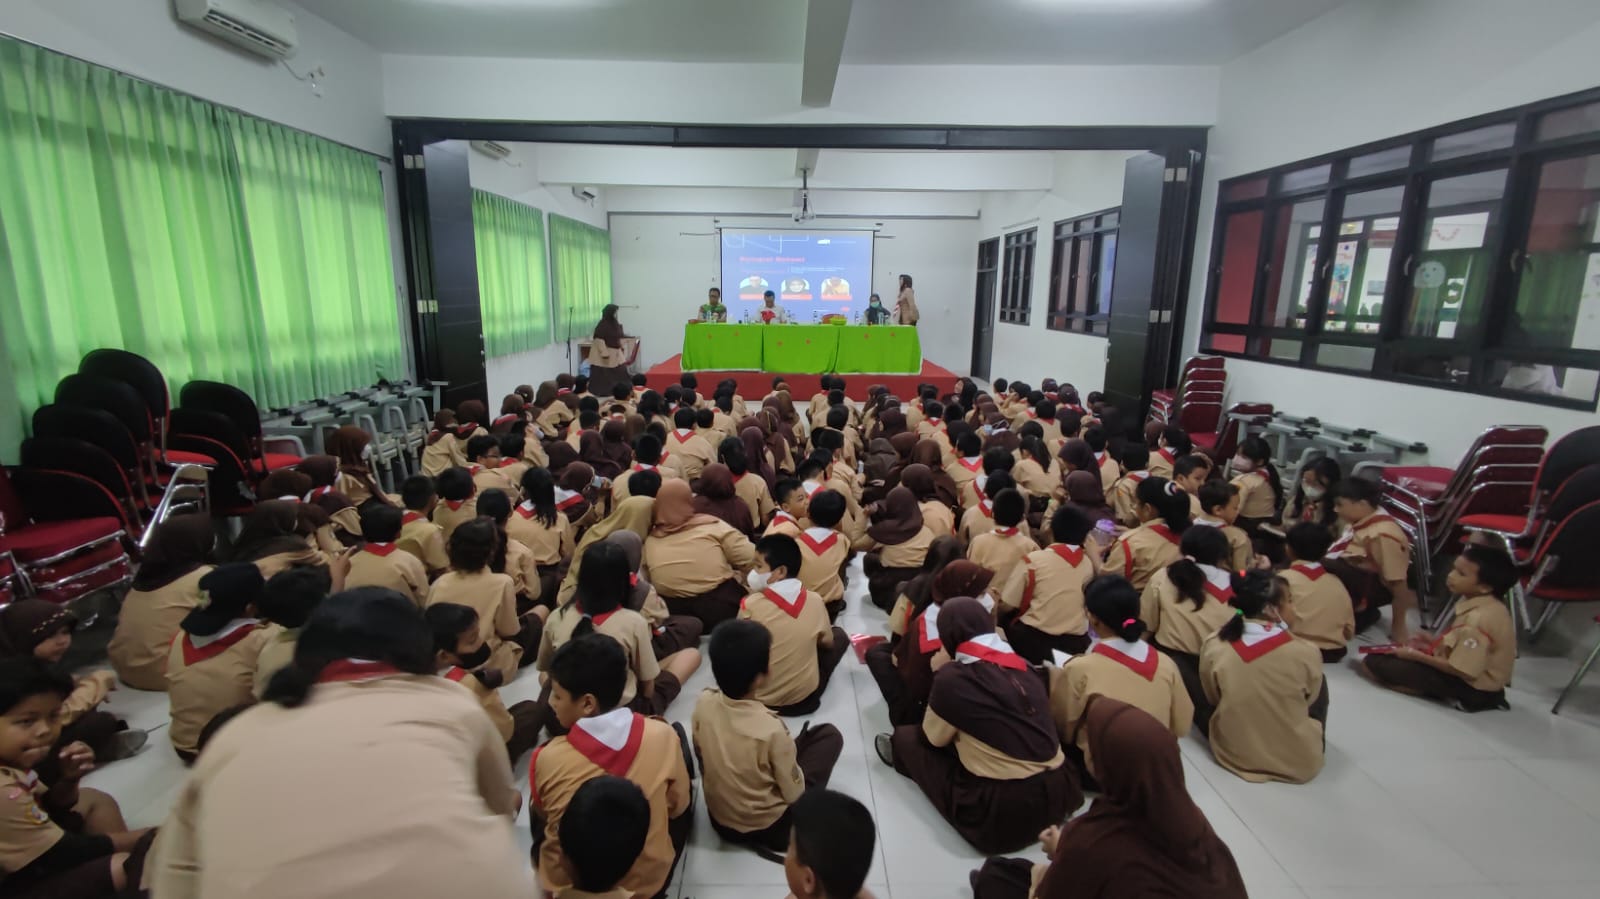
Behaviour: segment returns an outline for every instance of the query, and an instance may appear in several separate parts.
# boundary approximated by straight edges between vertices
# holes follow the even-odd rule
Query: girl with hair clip
[[[1073,657],[1060,667],[1050,669],[1050,709],[1069,759],[1078,767],[1084,787],[1093,789],[1095,768],[1088,737],[1082,725],[1084,713],[1092,697],[1102,694],[1140,709],[1166,725],[1176,738],[1189,732],[1195,709],[1173,660],[1140,639],[1147,627],[1139,618],[1139,594],[1125,578],[1115,575],[1103,575],[1090,582],[1085,590],[1085,606],[1091,629],[1097,640],[1087,653]]]
[[[1240,490],[1240,510],[1235,524],[1253,537],[1260,526],[1277,520],[1284,501],[1283,488],[1278,472],[1272,463],[1270,446],[1258,435],[1243,440],[1230,464],[1234,475],[1232,482]]]
[[[293,662],[274,676],[263,700],[218,729],[184,784],[151,855],[146,874],[152,895],[188,899],[205,896],[290,896],[325,899],[347,895],[352,864],[362,871],[363,890],[397,898],[469,893],[476,899],[511,899],[533,895],[534,878],[512,827],[520,805],[503,740],[473,694],[437,675],[433,633],[413,601],[383,588],[362,588],[333,595],[312,613],[296,645]],[[449,846],[453,865],[436,863],[441,846]]]
[[[680,693],[684,682],[698,669],[701,659],[697,648],[686,648],[658,661],[652,646],[652,629],[643,615],[623,605],[632,588],[628,553],[618,544],[602,541],[586,549],[574,597],[552,613],[538,648],[538,667],[548,692],[548,672],[557,650],[573,639],[597,632],[612,638],[623,648],[632,676],[625,685],[619,706],[626,706],[641,714],[660,716]],[[552,734],[560,725],[551,720]]]
[[[1323,768],[1329,696],[1319,651],[1311,644],[1292,635],[1283,624],[1277,611],[1286,593],[1284,584],[1270,571],[1254,570],[1233,576],[1231,606],[1235,615],[1204,643],[1200,658],[1200,676],[1205,701],[1196,705],[1195,723],[1208,740],[1217,763],[1248,781],[1306,783]]]
[[[1229,568],[1230,547],[1226,537],[1215,528],[1193,527],[1184,533],[1180,545],[1181,557],[1151,579],[1141,595],[1141,618],[1148,624],[1152,643],[1175,662],[1192,700],[1198,709],[1205,701],[1199,679],[1199,654],[1207,638],[1233,619],[1233,575]]]
[[[1188,497],[1173,481],[1151,475],[1140,482],[1135,491],[1135,515],[1140,522],[1139,526],[1122,534],[1110,547],[1105,563],[1110,571],[1118,571],[1138,590],[1143,590],[1156,573],[1181,557],[1180,544],[1183,535],[1190,525],[1190,505]]]
[[[697,647],[704,632],[703,624],[693,616],[671,615],[665,603],[651,583],[639,573],[642,562],[643,539],[633,531],[621,529],[606,536],[601,542],[621,547],[628,563],[630,591],[622,605],[642,614],[651,626],[652,634],[651,643],[656,659],[660,661],[684,649]]]
[[[525,499],[514,508],[505,525],[506,534],[530,550],[537,574],[537,584],[526,584],[529,598],[536,604],[552,607],[556,604],[556,596],[569,559],[573,555],[574,544],[572,523],[558,503],[554,478],[545,468],[532,468],[522,475],[521,486]]]

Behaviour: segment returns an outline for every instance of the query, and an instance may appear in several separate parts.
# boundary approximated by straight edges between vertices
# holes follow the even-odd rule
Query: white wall
[[[1199,340],[1218,181],[1311,156],[1600,85],[1600,5],[1590,0],[1410,0],[1355,0],[1223,67],[1217,126],[1212,130],[1192,274],[1186,349],[1194,352]],[[1597,422],[1592,413],[1229,359],[1230,400],[1271,401],[1280,408],[1370,427],[1429,443],[1436,464],[1453,465],[1476,434],[1492,424],[1542,424],[1557,434]]]
[[[546,214],[546,255],[548,272],[548,215],[554,213],[604,229],[608,225],[604,195],[592,205],[580,200],[565,186],[544,184],[540,179],[542,159],[539,151],[526,144],[511,146],[512,154],[507,160],[497,160],[476,152],[469,152],[469,178],[474,188],[501,195],[541,210]],[[564,371],[575,371],[580,360],[574,346],[570,359],[564,335],[554,335],[557,339],[546,346],[523,352],[486,359],[487,388],[491,403],[497,408],[499,400],[520,384],[536,384]]]
[[[615,214],[611,216],[614,299],[625,307],[621,315],[629,331],[644,338],[640,362],[648,367],[680,352],[684,323],[704,300],[705,289],[718,283],[720,272],[717,226],[711,216]],[[892,298],[899,273],[911,273],[916,280],[918,303],[922,317],[919,330],[924,358],[961,373],[968,369],[972,331],[971,292],[975,276],[976,250],[971,219],[884,219],[874,249],[873,291]],[[720,217],[721,227],[790,228],[788,219],[752,218],[727,215]],[[871,226],[861,221],[819,218],[806,227],[856,229]]]
[[[998,321],[999,291],[1004,279],[997,281],[996,312],[991,370],[992,377],[1023,380],[1035,386],[1046,377],[1075,384],[1083,394],[1101,388],[1104,378],[1107,340],[1102,337],[1046,329],[1053,249],[1053,224],[1058,221],[1121,205],[1126,152],[1078,153],[1063,157],[1057,162],[1054,187],[1047,191],[985,193],[975,241],[986,240],[1029,228],[1038,228],[1028,326]]]

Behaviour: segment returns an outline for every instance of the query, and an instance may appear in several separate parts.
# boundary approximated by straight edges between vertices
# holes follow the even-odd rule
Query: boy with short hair
[[[1193,518],[1192,525],[1219,528],[1228,540],[1230,547],[1230,568],[1235,571],[1246,569],[1253,566],[1255,557],[1252,543],[1248,535],[1234,524],[1241,506],[1241,502],[1238,488],[1230,482],[1221,480],[1208,480],[1199,488],[1198,497],[1202,513]]]
[[[1120,472],[1117,462],[1107,451],[1108,435],[1101,426],[1091,426],[1083,431],[1083,438],[1094,454],[1102,481],[1103,492],[1107,497],[1111,496]]]
[[[403,513],[396,507],[384,503],[370,502],[362,507],[360,512],[361,528],[367,542],[350,559],[350,569],[345,581],[346,588],[372,586],[390,589],[412,598],[420,607],[426,598],[429,584],[427,573],[421,560],[407,552],[401,551],[398,542],[402,527]]]
[[[800,549],[802,559],[798,576],[803,585],[823,600],[831,622],[837,619],[844,607],[845,572],[851,552],[850,538],[839,530],[840,523],[845,519],[848,506],[846,498],[837,490],[823,489],[808,501],[809,527],[793,535]]]
[[[499,439],[493,435],[485,434],[470,439],[467,443],[466,452],[468,463],[468,469],[478,493],[492,488],[515,492],[516,488],[501,472],[500,467],[503,459]]]
[[[794,538],[808,525],[809,496],[800,480],[796,478],[786,478],[778,481],[773,491],[773,495],[778,505],[763,535],[784,534]]]
[[[581,449],[581,441],[583,433],[589,431],[598,432],[601,422],[601,415],[597,409],[583,409],[577,414],[577,428],[570,428],[565,441],[576,451]]]
[[[677,471],[680,477],[692,481],[698,478],[704,467],[716,460],[716,454],[712,445],[696,431],[698,415],[693,407],[683,406],[674,413],[674,429],[667,435],[665,464]]]
[[[563,859],[564,869],[574,886],[557,894],[558,899],[630,899],[631,893],[619,885],[644,848],[650,827],[650,804],[638,786],[623,778],[606,775],[587,781],[574,793],[561,825],[559,835],[566,850]]]
[[[1137,513],[1139,502],[1136,493],[1138,485],[1150,476],[1149,466],[1150,452],[1144,443],[1130,441],[1123,449],[1121,456],[1121,467],[1122,475],[1115,483],[1109,495],[1117,524],[1130,528],[1137,528],[1141,523]]]
[[[1051,521],[1052,545],[1030,552],[1005,581],[997,580],[1002,617],[1014,609],[1016,613],[1006,627],[1007,638],[1017,653],[1037,665],[1051,660],[1053,649],[1078,655],[1090,647],[1089,628],[1085,605],[1085,588],[1098,572],[1098,551],[1088,540],[1095,523],[1080,509],[1065,505],[1055,512]]]
[[[1290,632],[1316,646],[1325,662],[1338,662],[1346,656],[1348,643],[1355,633],[1354,612],[1349,593],[1339,578],[1329,575],[1322,562],[1332,543],[1332,537],[1327,528],[1314,522],[1299,522],[1286,531],[1285,550],[1292,564],[1278,574],[1288,589],[1279,607],[1279,615]]]
[[[0,810],[0,871],[6,895],[82,899],[121,894],[137,877],[150,842],[146,830],[128,831],[116,801],[106,794],[79,786],[80,778],[94,768],[94,754],[86,744],[72,741],[59,751],[58,775],[52,784],[42,783],[34,769],[51,754],[59,732],[58,711],[75,687],[70,677],[49,670],[42,662],[28,655],[0,659]]]
[[[840,628],[831,627],[826,608],[820,597],[808,591],[798,577],[803,562],[798,540],[783,533],[763,537],[756,545],[755,564],[746,581],[753,592],[742,599],[737,618],[763,624],[772,635],[772,658],[768,676],[757,688],[753,697],[783,715],[805,715],[815,712],[833,672],[850,646],[847,635]]]
[[[412,555],[421,561],[430,577],[436,576],[448,568],[448,559],[442,529],[429,518],[438,502],[434,479],[421,474],[408,477],[402,484],[401,495],[406,510],[402,515],[401,530],[396,542],[400,549]]]
[[[976,475],[962,487],[960,498],[962,507],[968,510],[979,505],[981,501],[997,492],[988,490],[987,486],[988,478],[998,472],[1004,472],[1010,475],[1017,461],[1017,457],[1003,447],[995,446],[983,451],[981,457],[982,473]]]
[[[994,529],[973,537],[967,549],[967,559],[991,571],[995,585],[1004,584],[1016,566],[1022,562],[1028,554],[1038,549],[1038,544],[1019,528],[1027,512],[1027,501],[1020,491],[1010,488],[998,492],[992,502]]]
[[[864,887],[874,853],[875,830],[871,814],[862,803],[842,793],[822,789],[807,792],[790,809],[794,824],[784,864],[786,881],[791,891],[788,899],[874,899]]]
[[[499,464],[498,471],[502,478],[512,485],[520,485],[523,476],[528,470],[536,465],[542,467],[549,463],[537,439],[530,443],[521,425],[518,430],[500,437],[501,458]],[[537,449],[530,453],[530,447]]]
[[[982,447],[984,438],[976,431],[969,430],[964,432],[957,438],[953,452],[956,457],[945,465],[945,470],[956,486],[957,494],[965,507],[968,494],[968,485],[976,479],[983,471]]]
[[[660,719],[643,717],[619,705],[627,680],[633,676],[620,643],[604,634],[594,633],[568,641],[555,653],[550,666],[550,709],[567,732],[538,747],[530,762],[530,823],[534,837],[539,877],[544,889],[558,893],[573,888],[562,844],[563,820],[577,790],[589,781],[607,774],[625,778],[640,787],[650,804],[650,826],[643,850],[617,886],[632,895],[654,896],[668,884],[693,823],[691,779],[679,730]]]
[[[1201,453],[1192,453],[1177,457],[1172,466],[1172,480],[1189,495],[1191,518],[1197,518],[1204,513],[1198,494],[1201,487],[1206,483],[1211,471],[1211,464],[1209,459]]]
[[[957,535],[965,542],[970,545],[978,536],[994,530],[999,526],[995,520],[994,499],[989,495],[983,495],[978,503],[964,511],[957,527]],[[986,477],[985,486],[996,496],[1008,489],[1016,489],[1016,484],[1009,471],[999,470]],[[1031,537],[1031,532],[1025,517],[1017,526],[1023,535]],[[977,482],[973,482],[972,486],[976,486]]]
[[[646,472],[654,472],[662,479],[679,477],[677,470],[662,464],[662,441],[647,433],[638,437],[634,444],[634,463],[614,480],[612,487],[612,503],[618,504],[633,495],[639,495],[630,486],[630,482],[634,475]]]
[[[508,710],[496,690],[502,680],[500,672],[483,668],[491,652],[480,631],[478,613],[471,607],[455,603],[438,603],[426,609],[424,615],[433,634],[436,662],[440,676],[466,687],[480,703],[505,742],[511,764],[515,766],[522,755],[535,745],[545,721],[545,708],[538,702],[527,700],[516,703]]]
[[[733,620],[719,625],[712,634],[709,648],[716,689],[707,688],[698,700],[692,718],[693,744],[701,765],[707,809],[714,829],[726,840],[780,853],[787,848],[791,824],[790,807],[805,791],[825,787],[843,749],[843,737],[836,727],[826,724],[805,727],[797,737],[791,737],[781,718],[755,698],[769,677],[772,634],[753,621]]]
[[[1391,632],[1395,643],[1405,644],[1410,638],[1408,614],[1414,605],[1408,574],[1412,545],[1409,537],[1396,521],[1381,509],[1382,488],[1376,482],[1358,477],[1346,477],[1333,488],[1335,513],[1345,526],[1344,533],[1330,548],[1324,561],[1327,568],[1345,582],[1355,604],[1357,633],[1379,621],[1381,606],[1392,602]]]
[[[1448,629],[1436,637],[1421,632],[1407,644],[1368,654],[1361,669],[1383,686],[1400,692],[1443,700],[1459,710],[1470,712],[1509,708],[1504,690],[1511,680],[1516,653],[1516,634],[1510,613],[1501,598],[1520,580],[1516,565],[1502,549],[1469,543],[1456,559],[1445,581],[1450,594],[1460,597]]]
[[[435,482],[435,487],[441,501],[433,509],[432,520],[440,529],[442,539],[447,547],[452,533],[460,524],[477,518],[476,487],[473,477],[466,468],[452,467],[440,473]]]

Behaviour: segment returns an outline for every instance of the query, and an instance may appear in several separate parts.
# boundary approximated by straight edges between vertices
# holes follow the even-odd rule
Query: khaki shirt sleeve
[[[910,602],[906,595],[901,594],[897,599],[895,604],[889,615],[888,622],[888,630],[891,636],[902,636],[907,633],[907,619],[911,611]]]
[[[668,814],[672,819],[682,814],[691,806],[692,794],[690,778],[683,755],[679,748],[679,743],[675,737],[670,744],[671,764],[671,773],[666,784],[667,788]]]
[[[521,629],[516,610],[516,598],[513,584],[508,577],[503,586],[502,597],[496,612],[495,629],[497,634],[503,638],[509,638],[517,635]]]
[[[548,672],[555,651],[551,623],[548,619],[541,635],[535,663],[536,669],[542,672]],[[560,611],[552,613],[551,618],[555,617]]]
[[[1171,716],[1169,727],[1175,736],[1181,738],[1188,733],[1193,723],[1194,707],[1192,699],[1183,684],[1179,680],[1172,691]],[[1152,652],[1157,651],[1152,648]]]
[[[1368,555],[1373,560],[1382,579],[1387,583],[1403,582],[1407,579],[1409,563],[1409,554],[1405,546],[1398,541],[1385,536],[1375,536],[1367,542]]]
[[[429,584],[424,566],[420,563],[412,566],[404,566],[403,575],[411,591],[412,596],[419,606],[425,605],[429,589]]]
[[[1482,676],[1487,670],[1491,640],[1483,631],[1471,626],[1460,626],[1452,629],[1445,635],[1442,646],[1446,650],[1444,657],[1448,664],[1465,679],[1470,681]]]
[[[1159,574],[1150,579],[1142,593],[1140,600],[1140,618],[1146,625],[1150,634],[1154,635],[1159,629],[1159,622],[1161,605],[1159,599],[1160,588],[1158,584],[1163,575]]]
[[[1199,674],[1202,690],[1208,702],[1213,708],[1220,702],[1220,687],[1217,680],[1215,667],[1210,662],[1211,641],[1208,637],[1207,645],[1202,648],[1200,659]]]
[[[438,572],[445,571],[450,567],[448,557],[441,530],[435,526],[423,544],[424,555],[423,561],[430,572]]]
[[[514,819],[520,811],[520,795],[515,786],[505,743],[487,715],[481,713],[465,717],[462,725],[472,727],[479,747],[476,760],[477,783],[480,794],[491,811]]]
[[[796,749],[793,739],[785,730],[774,734],[768,744],[769,763],[774,780],[785,802],[791,804],[798,800],[805,790],[804,776],[798,764]]]
[[[111,670],[95,671],[84,677],[76,679],[73,691],[62,704],[60,711],[62,724],[71,723],[104,701],[115,679],[115,675]]]
[[[64,832],[49,817],[30,790],[7,775],[0,799],[0,870],[13,873],[31,863],[44,854],[62,838]]]
[[[1031,569],[1031,563],[1025,557],[1014,565],[1005,580],[1000,586],[998,593],[998,600],[1000,605],[1011,609],[1020,609]]]
[[[724,555],[735,572],[742,574],[754,567],[755,555],[754,547],[750,540],[730,525],[719,531],[719,540],[723,548]]]
[[[199,787],[197,778],[191,776],[184,785],[151,847],[146,877],[151,896],[159,896],[165,899],[199,899],[199,868],[196,823]]]
[[[936,747],[941,747],[951,745],[960,731],[937,714],[930,707],[925,713],[922,727],[925,735],[931,744]]]

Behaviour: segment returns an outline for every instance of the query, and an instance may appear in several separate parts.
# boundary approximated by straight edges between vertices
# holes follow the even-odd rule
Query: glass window
[[[1244,325],[1249,324],[1256,274],[1259,267],[1259,251],[1265,212],[1253,210],[1228,216],[1224,227],[1217,279],[1216,298],[1213,308],[1213,320],[1217,322]]]
[[[1280,190],[1285,192],[1298,190],[1327,184],[1331,174],[1331,164],[1323,164],[1284,174],[1280,181]]]
[[[1247,345],[1247,339],[1242,335],[1210,334],[1207,349],[1214,352],[1244,353]]]
[[[1431,157],[1435,161],[1448,159],[1508,148],[1512,145],[1515,138],[1516,122],[1505,122],[1469,131],[1443,136],[1434,141]]]
[[[1326,367],[1351,370],[1366,373],[1371,372],[1376,355],[1376,349],[1371,347],[1330,344],[1324,344],[1318,347],[1316,364]]]
[[[1056,223],[1052,265],[1054,288],[1047,325],[1050,329],[1102,334],[1107,332],[1117,240],[1116,223],[1119,217],[1118,210]]]
[[[1428,189],[1428,204],[1419,251],[1409,265],[1409,292],[1404,334],[1416,337],[1453,338],[1480,325],[1494,263],[1493,254],[1502,220],[1502,203],[1509,170],[1497,169],[1433,181]]]
[[[1268,355],[1272,358],[1284,361],[1299,362],[1301,357],[1302,341],[1296,340],[1274,339],[1270,341]]]
[[[1380,326],[1389,270],[1405,192],[1403,187],[1395,186],[1348,194],[1345,201],[1344,217],[1333,255],[1324,322],[1325,331],[1376,334]]]
[[[1500,336],[1501,345],[1600,350],[1600,154],[1554,160],[1544,164],[1540,171],[1525,253],[1521,255],[1519,281],[1514,308]]]
[[[1112,294],[1118,233],[1114,230],[1104,234],[1101,240],[1097,281],[1098,300],[1096,304],[1095,313],[1099,318],[1090,322],[1090,332],[1098,334],[1107,334],[1112,301]]]
[[[1537,130],[1538,140],[1552,140],[1576,136],[1600,131],[1600,102],[1547,114],[1541,118]]]
[[[1408,145],[1378,151],[1353,158],[1349,161],[1346,177],[1351,179],[1408,167],[1412,154],[1412,146]]]
[[[1097,225],[1098,227],[1103,228],[1115,227],[1119,225],[1120,215],[1119,211],[1113,211],[1100,216]]]
[[[1543,397],[1579,400],[1591,405],[1595,403],[1600,382],[1600,370],[1589,368],[1561,367],[1517,361],[1501,361],[1495,363],[1490,370],[1489,382],[1491,386],[1527,395],[1531,398]]]
[[[1394,365],[1395,372],[1413,377],[1457,385],[1465,385],[1470,375],[1473,361],[1471,356],[1438,351],[1434,352],[1411,352],[1397,353]]]
[[[1318,245],[1326,202],[1319,198],[1278,208],[1271,258],[1272,262],[1265,300],[1266,306],[1261,323],[1273,327],[1304,328],[1308,318],[1310,297],[1317,280]]]
[[[1222,202],[1230,202],[1243,200],[1256,199],[1266,196],[1270,179],[1264,175],[1259,177],[1234,182],[1224,186],[1221,191]]]

